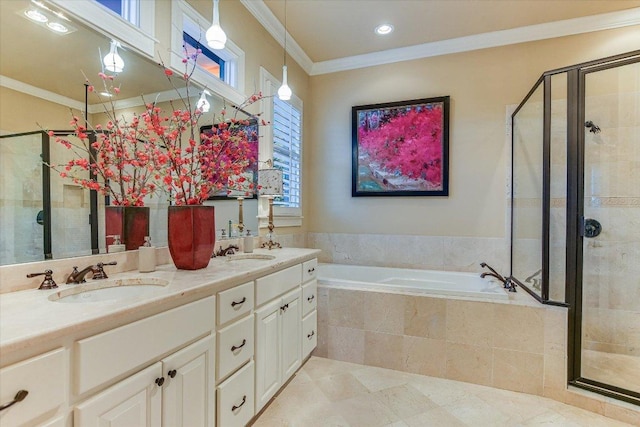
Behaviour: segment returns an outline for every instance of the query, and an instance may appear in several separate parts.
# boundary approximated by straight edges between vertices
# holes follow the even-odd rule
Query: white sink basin
[[[229,255],[225,258],[229,261],[244,260],[271,260],[276,259],[274,255],[263,254],[245,253]]]
[[[150,278],[141,278],[137,279],[126,279],[103,281],[105,282],[98,281],[77,286],[59,291],[49,296],[50,301],[62,303],[85,303],[110,301],[147,296],[151,296],[158,293],[169,283],[165,280]]]

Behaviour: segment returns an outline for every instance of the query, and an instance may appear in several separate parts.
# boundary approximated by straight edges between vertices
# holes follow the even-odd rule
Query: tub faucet
[[[502,283],[504,288],[509,290],[509,292],[516,292],[516,287],[514,282],[510,278],[506,278],[498,273],[498,272],[485,262],[483,262],[479,265],[484,268],[488,268],[491,272],[484,272],[480,274],[481,279],[489,276],[493,277],[497,279]]]

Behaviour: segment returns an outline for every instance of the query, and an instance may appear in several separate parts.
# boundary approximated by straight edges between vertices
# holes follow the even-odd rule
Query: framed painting
[[[247,156],[249,160],[248,165],[242,170],[241,175],[250,176],[253,182],[253,189],[258,189],[258,152],[259,140],[258,131],[259,131],[257,119],[250,119],[249,124],[240,126],[238,130],[243,130],[246,134],[248,138],[249,146],[250,151]],[[228,195],[230,189],[233,193],[233,189],[225,187],[211,193],[208,200],[228,200],[229,196]],[[208,125],[200,127],[200,132],[205,134],[213,132],[213,127],[215,126]],[[244,198],[257,198],[257,191],[252,191],[253,195]],[[233,162],[233,158],[227,160]]]
[[[449,108],[450,101],[449,96],[439,97],[352,107],[352,197],[369,196],[448,196]]]

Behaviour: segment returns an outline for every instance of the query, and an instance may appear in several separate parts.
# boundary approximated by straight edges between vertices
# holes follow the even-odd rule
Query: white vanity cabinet
[[[36,423],[40,425],[64,425],[61,417],[53,419],[54,415],[59,414],[59,409],[66,404],[68,387],[67,372],[67,352],[62,348],[54,350],[4,368],[0,370],[0,405],[8,405],[19,395],[25,397],[0,411],[0,426],[15,426]]]
[[[212,336],[208,336],[167,357],[101,392],[76,406],[74,410],[74,426],[160,426],[171,427],[214,426],[215,414],[215,403],[213,374],[214,362],[214,340]]]
[[[286,381],[301,366],[301,351],[300,334],[301,326],[300,317],[301,309],[300,298],[301,292],[298,286],[283,296],[275,299],[256,311],[256,346],[255,350],[256,370],[256,390],[255,394],[256,408],[256,414],[269,401]]]
[[[73,346],[76,361],[75,380],[75,389],[78,394],[109,382],[123,374],[127,377],[75,406],[74,411],[74,426],[130,426],[214,426],[215,422],[215,308],[215,297],[211,296],[79,341]],[[145,367],[132,375],[128,371]],[[163,355],[171,351],[175,352],[158,360]],[[204,335],[193,344],[186,344]]]

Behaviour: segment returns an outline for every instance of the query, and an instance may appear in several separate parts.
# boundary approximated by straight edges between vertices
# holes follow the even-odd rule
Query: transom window
[[[138,27],[140,26],[140,0],[96,0],[96,1],[117,14],[129,22]]]

